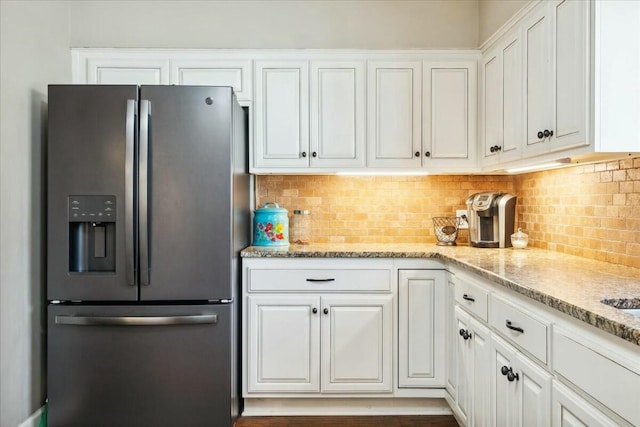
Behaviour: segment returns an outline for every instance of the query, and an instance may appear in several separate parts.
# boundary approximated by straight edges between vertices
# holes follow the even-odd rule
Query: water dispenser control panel
[[[68,198],[68,213],[70,222],[115,222],[116,218],[116,196],[79,196],[75,195]]]

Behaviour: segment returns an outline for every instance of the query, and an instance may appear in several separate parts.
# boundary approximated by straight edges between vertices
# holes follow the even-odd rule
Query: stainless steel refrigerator
[[[240,107],[229,87],[50,85],[48,101],[47,194],[47,283],[48,315],[47,360],[48,426],[232,426],[239,411],[239,251],[249,243],[250,221],[246,112]]]

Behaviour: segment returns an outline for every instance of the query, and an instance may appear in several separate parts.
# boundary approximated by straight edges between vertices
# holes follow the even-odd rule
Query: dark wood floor
[[[349,417],[329,416],[327,417],[242,417],[236,422],[236,427],[344,427],[459,427],[453,416],[367,416]]]

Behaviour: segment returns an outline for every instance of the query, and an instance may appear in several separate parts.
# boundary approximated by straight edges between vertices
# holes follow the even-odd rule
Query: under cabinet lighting
[[[564,158],[555,161],[547,163],[528,166],[506,169],[506,173],[514,173],[530,171],[538,171],[557,167],[562,166],[568,166],[571,162],[571,158]]]
[[[360,171],[362,172],[354,171],[346,171],[342,172],[336,172],[336,175],[347,176],[425,176],[430,174],[427,172],[416,171],[414,172],[398,172],[390,171],[392,172],[376,171]]]

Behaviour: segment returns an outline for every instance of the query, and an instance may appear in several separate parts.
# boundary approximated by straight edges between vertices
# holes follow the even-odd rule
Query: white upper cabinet
[[[423,165],[429,168],[443,167],[450,171],[474,169],[477,163],[476,156],[476,131],[477,79],[476,75],[477,61],[424,61],[423,68],[423,149],[421,155],[423,159]]]
[[[421,115],[422,79],[421,74],[422,62],[417,60],[409,61],[380,61],[374,60],[368,62],[367,100],[368,104],[368,166],[375,167],[398,168],[420,168],[422,154],[421,131]]]
[[[255,66],[254,155],[253,159],[255,168],[267,167],[284,168],[308,167],[309,162],[309,140],[308,61],[290,60],[292,61],[256,61]]]
[[[177,59],[171,61],[171,83],[177,85],[212,86],[231,86],[239,101],[252,100],[251,60],[199,59]]]
[[[311,61],[310,125],[311,129],[310,140],[310,166],[335,168],[342,167],[364,167],[366,162],[365,151],[366,134],[365,113],[365,61]]]
[[[169,84],[169,72],[170,64],[169,60],[161,58],[123,58],[116,55],[112,57],[91,57],[86,59],[74,74],[74,83],[98,84],[121,85],[137,84],[142,85],[154,85]]]
[[[480,126],[483,165],[493,164],[520,157],[523,137],[522,127],[523,105],[522,38],[520,27],[505,36],[498,45],[484,55],[481,65],[481,72],[482,80],[480,97],[481,101],[480,108],[481,117]]]

